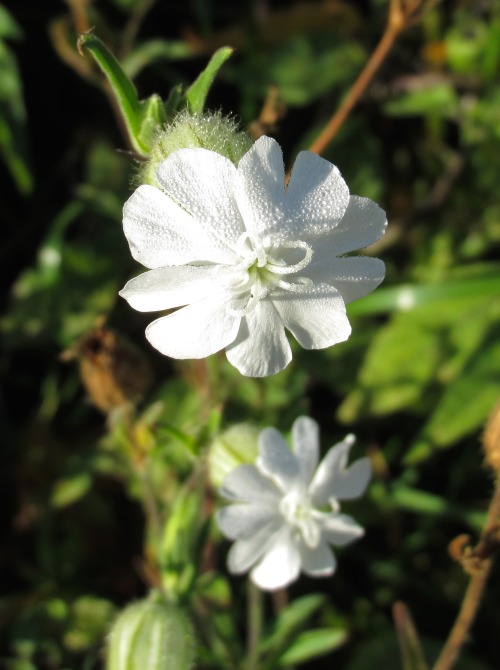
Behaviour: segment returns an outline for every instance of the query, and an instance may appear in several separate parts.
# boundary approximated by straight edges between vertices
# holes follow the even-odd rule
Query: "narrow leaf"
[[[344,630],[320,629],[310,631],[306,631],[298,635],[280,658],[278,662],[280,667],[285,667],[304,663],[318,656],[323,655],[336,649],[346,642],[347,635]]]
[[[204,71],[196,79],[186,92],[186,99],[190,110],[193,114],[202,113],[208,93],[216,75],[226,60],[232,55],[233,51],[232,47],[220,47],[213,55]]]
[[[105,76],[108,82],[123,119],[131,143],[135,151],[143,155],[147,155],[149,148],[140,140],[141,122],[141,107],[134,84],[127,76],[116,59],[99,38],[91,33],[86,33],[79,36],[78,41],[78,49],[83,56],[85,51],[89,52]]]

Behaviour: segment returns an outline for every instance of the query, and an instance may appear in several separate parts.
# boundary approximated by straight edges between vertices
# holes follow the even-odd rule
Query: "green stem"
[[[246,670],[258,670],[259,658],[259,648],[262,631],[262,592],[248,579],[247,612],[248,629],[247,644],[247,661]]]

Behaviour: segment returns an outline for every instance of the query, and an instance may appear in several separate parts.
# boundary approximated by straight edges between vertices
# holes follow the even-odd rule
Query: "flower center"
[[[246,232],[239,237],[236,250],[242,259],[235,269],[243,271],[233,287],[238,294],[238,307],[231,308],[234,313],[243,316],[253,310],[258,302],[267,296],[270,291],[277,287],[292,292],[303,292],[312,286],[312,281],[306,277],[296,277],[295,281],[286,281],[283,276],[296,274],[309,265],[313,255],[313,250],[307,243],[300,240],[282,242],[262,241],[258,237]],[[303,252],[303,257],[296,261],[297,252]]]
[[[320,541],[321,532],[315,516],[315,510],[308,495],[297,491],[292,491],[283,498],[280,503],[280,512],[288,524],[297,529],[300,533],[306,545],[311,548],[317,547]]]

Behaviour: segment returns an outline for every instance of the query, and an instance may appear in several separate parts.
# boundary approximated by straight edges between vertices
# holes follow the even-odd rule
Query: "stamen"
[[[300,277],[294,282],[287,282],[283,280],[277,281],[275,285],[288,291],[298,293],[304,292],[313,287],[313,282],[310,278],[304,277]]]
[[[252,234],[247,231],[240,236],[237,243],[236,248],[237,253],[246,260],[257,261],[257,267],[264,267],[267,262],[267,255],[264,247],[258,237]],[[253,254],[248,259],[248,250],[244,249],[245,245],[248,240],[252,247]]]
[[[271,259],[266,269],[275,274],[292,274],[300,271],[309,265],[313,254],[313,250],[309,244],[299,240],[293,242],[280,244],[281,248],[292,249],[304,249],[305,253],[304,258],[294,265],[284,265],[275,263],[273,258]]]

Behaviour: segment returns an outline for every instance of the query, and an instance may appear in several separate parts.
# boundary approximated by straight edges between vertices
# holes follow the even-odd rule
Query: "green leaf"
[[[425,426],[420,437],[404,459],[407,464],[420,462],[436,447],[442,448],[448,447],[458,440],[476,431],[479,432],[500,395],[500,328],[493,328],[487,339],[478,348],[457,379],[448,386],[431,417]]]
[[[232,54],[234,50],[230,47],[220,47],[213,55],[204,71],[202,72],[186,91],[186,98],[190,111],[194,114],[202,113],[208,93],[215,77],[223,64]]]
[[[481,512],[471,512],[463,508],[453,504],[438,495],[406,486],[407,485],[396,483],[391,490],[391,501],[396,507],[427,516],[439,517],[443,517],[455,520],[461,523],[465,523],[475,530],[480,531],[484,526],[486,515]]]
[[[88,51],[94,59],[105,76],[110,86],[127,131],[132,146],[136,152],[143,156],[147,156],[150,150],[159,126],[166,121],[165,111],[160,98],[155,94],[143,101],[139,101],[136,88],[119,63],[103,42],[96,36],[90,33],[79,35],[78,46],[81,53]]]
[[[349,316],[353,316],[403,311],[409,311],[419,306],[434,304],[456,298],[462,301],[466,299],[474,300],[478,297],[498,296],[498,279],[500,272],[500,265],[496,263],[488,263],[478,267],[477,275],[465,278],[452,278],[441,283],[429,284],[403,284],[396,287],[380,288],[368,296],[357,301],[348,307]]]
[[[420,401],[423,390],[434,381],[436,366],[439,360],[439,334],[431,328],[403,315],[399,315],[387,325],[379,330],[373,341],[362,368],[358,387],[348,395],[338,410],[339,419],[348,423],[362,414],[383,415],[417,405]]]
[[[33,179],[29,163],[26,129],[26,111],[23,98],[22,84],[17,62],[14,56],[4,43],[0,40],[0,151],[8,169],[12,176],[20,193],[27,195],[33,190]]]
[[[286,667],[292,665],[297,665],[332,651],[344,644],[347,638],[347,633],[343,630],[334,630],[327,628],[308,631],[299,634],[290,644],[285,652],[278,660],[279,667]]]
[[[297,599],[291,603],[283,610],[279,614],[274,627],[270,635],[262,641],[260,648],[261,654],[270,653],[280,654],[282,650],[287,648],[291,638],[300,628],[305,626],[310,617],[318,610],[325,601],[325,597],[320,594],[311,594]]]
[[[109,622],[114,619],[116,613],[116,609],[110,601],[97,597],[89,595],[85,595],[80,597],[71,604],[70,611],[66,616],[68,623],[67,629],[64,635],[64,641],[65,647],[75,652],[80,652],[87,649],[98,642],[108,633],[109,627]]]
[[[76,502],[85,495],[91,486],[92,478],[88,472],[82,472],[74,475],[63,478],[56,482],[52,492],[51,501],[54,506],[58,508],[66,507]]]
[[[440,116],[450,117],[455,115],[458,111],[459,107],[459,101],[454,87],[448,81],[427,86],[418,90],[410,91],[398,99],[389,102],[384,105],[384,111],[391,116],[412,116],[425,115],[430,113],[434,113]]]

